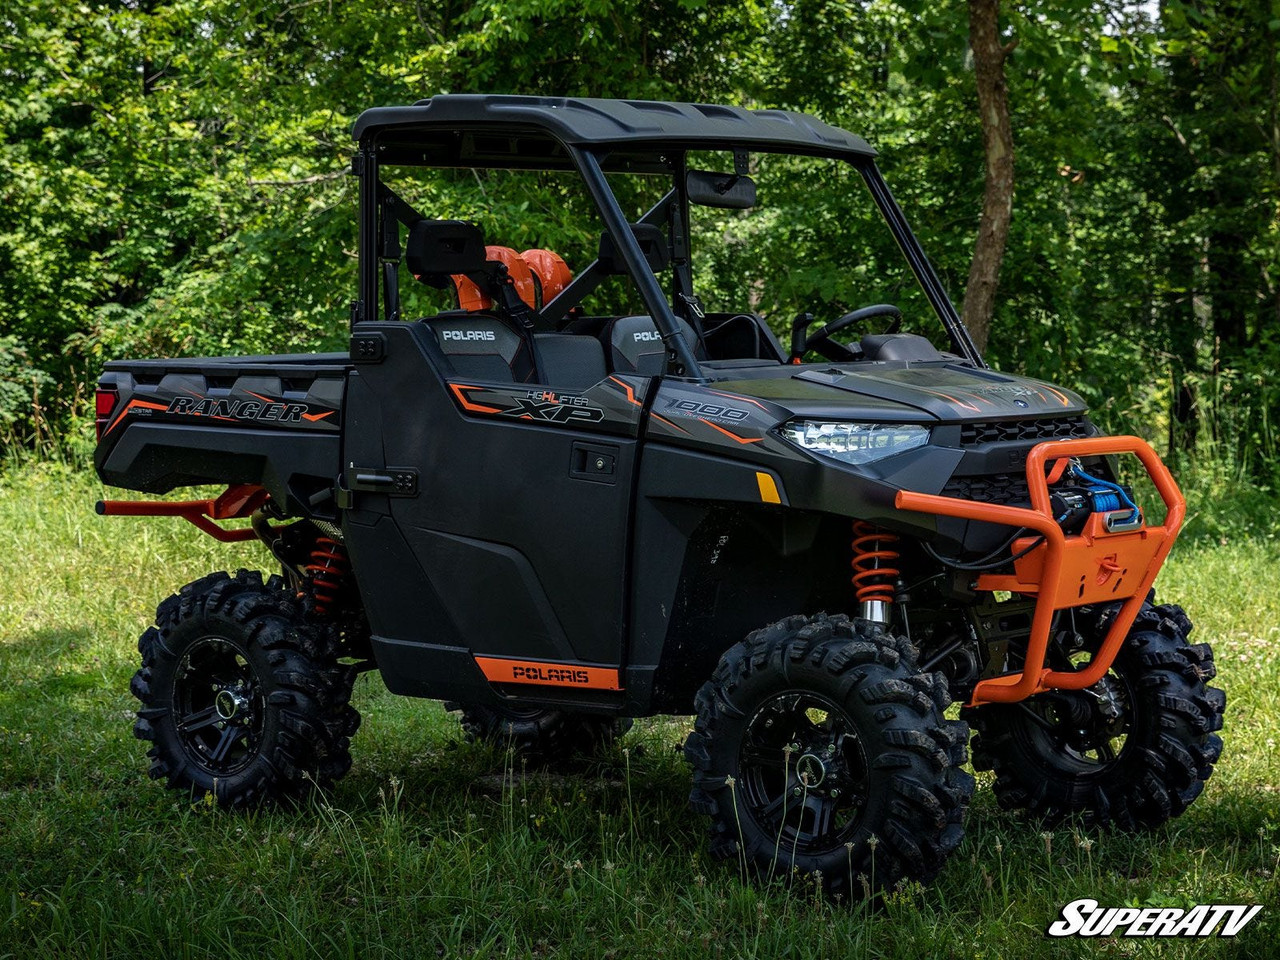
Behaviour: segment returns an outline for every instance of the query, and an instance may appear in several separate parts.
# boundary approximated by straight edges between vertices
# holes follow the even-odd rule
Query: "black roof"
[[[355,139],[376,138],[387,162],[477,166],[566,167],[570,164],[560,144],[589,147],[617,145],[616,154],[651,155],[662,148],[695,149],[739,148],[848,158],[873,157],[876,153],[862,138],[802,113],[778,110],[751,110],[739,107],[671,102],[494,95],[441,95],[406,106],[369,108],[358,117],[352,131]],[[612,166],[629,166],[619,156]]]

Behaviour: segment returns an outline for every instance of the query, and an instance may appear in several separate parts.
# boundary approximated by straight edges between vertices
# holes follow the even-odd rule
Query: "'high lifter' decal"
[[[627,379],[611,376],[583,391],[567,392],[539,386],[448,383],[450,393],[464,414],[486,418],[518,421],[634,436],[637,432],[647,379]]]

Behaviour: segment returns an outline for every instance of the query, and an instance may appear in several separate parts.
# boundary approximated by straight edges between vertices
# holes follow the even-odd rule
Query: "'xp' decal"
[[[605,410],[591,405],[589,400],[584,396],[562,394],[549,390],[529,390],[522,395],[515,395],[479,386],[450,383],[450,389],[464,410],[469,412],[509,418],[564,424],[599,423],[605,419]],[[514,406],[497,406],[496,403],[507,404],[513,402]],[[473,397],[473,393],[481,394],[479,398]]]
[[[516,406],[502,410],[501,415],[519,418],[534,419],[557,423],[583,422],[592,423],[601,422],[604,418],[604,410],[591,406],[584,396],[557,394],[551,391],[530,391],[523,397],[515,397]]]

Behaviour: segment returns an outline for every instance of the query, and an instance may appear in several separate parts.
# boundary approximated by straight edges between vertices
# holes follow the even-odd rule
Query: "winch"
[[[1104,515],[1104,526],[1108,532],[1120,532],[1142,528],[1144,521],[1142,511],[1134,501],[1131,487],[1096,477],[1086,472],[1078,461],[1071,461],[1060,480],[1050,488],[1050,501],[1054,515],[1065,533],[1070,535],[1079,533],[1090,516],[1095,513]]]

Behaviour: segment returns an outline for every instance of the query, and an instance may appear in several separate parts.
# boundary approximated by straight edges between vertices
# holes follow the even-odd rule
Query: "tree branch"
[[[339,169],[307,177],[291,180],[259,180],[248,178],[248,186],[264,186],[287,187],[307,185],[338,179],[348,174],[348,169],[344,167]]]

